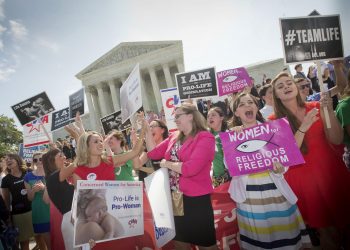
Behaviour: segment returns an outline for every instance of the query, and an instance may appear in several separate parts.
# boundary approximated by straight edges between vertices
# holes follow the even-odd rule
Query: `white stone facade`
[[[88,66],[75,76],[81,80],[85,91],[89,113],[90,124],[89,128],[93,130],[99,131],[101,126],[100,123],[100,118],[116,111],[120,110],[120,87],[127,78],[129,74],[137,63],[140,63],[141,82],[143,106],[146,111],[151,110],[156,112],[160,111],[162,106],[160,92],[159,90],[176,86],[174,75],[176,73],[184,71],[184,62],[182,41],[155,41],[153,42],[128,42],[120,44]]]

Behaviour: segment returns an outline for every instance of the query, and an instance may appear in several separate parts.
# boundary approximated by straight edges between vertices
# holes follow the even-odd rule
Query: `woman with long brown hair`
[[[29,250],[29,242],[30,238],[34,236],[33,228],[32,223],[32,218],[31,203],[27,197],[27,191],[24,185],[24,177],[26,172],[23,161],[18,154],[6,154],[6,162],[9,173],[3,178],[1,183],[2,193],[5,203],[7,207],[11,212],[12,217],[13,221],[15,227],[18,227],[19,233],[18,240],[20,244],[20,248],[25,250]]]
[[[285,175],[286,179],[298,198],[298,206],[305,221],[311,228],[316,228],[320,235],[321,247],[324,249],[338,249],[341,240],[339,237],[339,231],[349,225],[350,221],[350,174],[346,169],[339,155],[335,146],[330,144],[340,144],[343,139],[343,130],[335,116],[332,105],[332,100],[327,93],[322,93],[320,102],[304,102],[300,96],[298,89],[294,81],[290,75],[286,73],[279,73],[272,82],[275,107],[275,114],[269,117],[269,119],[275,119],[287,117],[298,144],[301,149],[305,160],[305,164],[291,167]],[[330,120],[331,128],[326,128],[323,108],[327,108]]]
[[[66,158],[63,152],[57,148],[53,148],[46,153],[42,157],[44,170],[45,172],[46,182],[48,195],[50,199],[53,204],[59,211],[63,216],[61,224],[61,230],[63,237],[65,249],[73,249],[73,226],[71,223],[71,209],[74,191],[74,186],[70,184],[67,180],[73,173],[75,169],[75,165],[71,164],[66,167],[65,164]],[[53,239],[57,241],[57,235],[52,235]],[[53,248],[57,247],[56,245],[61,243],[57,243],[52,246]]]

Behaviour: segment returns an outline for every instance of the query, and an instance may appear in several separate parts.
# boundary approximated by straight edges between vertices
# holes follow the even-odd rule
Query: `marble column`
[[[97,93],[96,89],[91,88],[92,101],[94,106],[96,120],[96,124],[100,124],[99,121],[99,120],[101,117],[101,110],[99,104]]]
[[[176,61],[177,69],[178,69],[178,73],[184,72],[185,71],[183,62],[179,61]]]
[[[152,86],[154,93],[158,110],[153,110],[157,113],[158,113],[162,106],[161,98],[160,93],[159,85],[155,70],[153,67],[149,67],[148,70],[150,75]]]
[[[108,82],[109,87],[110,89],[112,100],[114,112],[120,110],[119,100],[120,94],[120,90],[116,86],[113,79],[110,79]]]
[[[100,83],[96,85],[97,90],[98,94],[98,100],[100,105],[101,111],[101,115],[102,117],[106,116],[108,111],[107,110],[107,106],[105,102],[103,87],[103,83]]]
[[[140,72],[141,82],[141,87],[142,103],[143,107],[145,112],[149,110],[150,110],[149,99],[148,94],[146,93],[148,93],[145,87],[145,83],[144,78],[142,72]]]
[[[90,120],[90,124],[92,129],[95,130],[97,126],[97,124],[96,113],[95,108],[93,104],[92,97],[92,91],[91,87],[85,87],[85,93],[89,110]]]
[[[165,64],[162,64],[163,71],[165,76],[166,82],[168,88],[174,87],[174,86],[171,76],[169,68],[169,66],[166,62]]]

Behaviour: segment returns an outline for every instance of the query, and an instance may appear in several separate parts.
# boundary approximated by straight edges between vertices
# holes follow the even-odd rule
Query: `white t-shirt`
[[[260,110],[260,111],[263,116],[266,121],[267,119],[267,117],[274,112],[273,106],[267,105],[266,105],[261,109]]]

